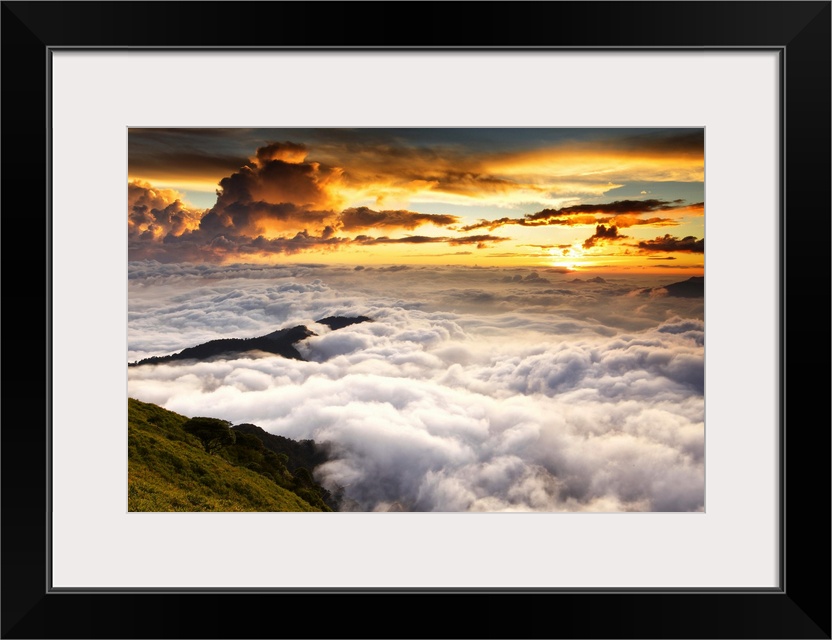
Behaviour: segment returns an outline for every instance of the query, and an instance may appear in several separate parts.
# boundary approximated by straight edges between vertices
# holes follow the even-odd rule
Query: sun
[[[582,262],[576,259],[584,256],[584,250],[580,242],[576,242],[570,246],[565,247],[550,248],[548,251],[551,261],[551,266],[565,268],[571,271],[579,270]]]

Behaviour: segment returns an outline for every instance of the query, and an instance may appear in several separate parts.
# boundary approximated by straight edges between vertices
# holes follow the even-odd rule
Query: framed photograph
[[[6,401],[3,439],[2,637],[374,637],[400,634],[318,614],[323,607],[382,604],[416,636],[830,638],[828,379],[814,365],[829,352],[830,2],[484,3],[396,3],[396,38],[364,29],[382,8],[375,3],[152,3],[3,2]],[[429,603],[435,613],[458,612],[462,602],[508,614],[437,633],[433,617],[414,615],[414,605]],[[300,613],[303,622],[242,615],[240,607]],[[531,615],[530,604],[558,615]]]

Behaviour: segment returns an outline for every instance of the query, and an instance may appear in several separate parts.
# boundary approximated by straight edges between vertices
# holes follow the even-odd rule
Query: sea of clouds
[[[695,511],[704,509],[704,298],[672,298],[660,286],[686,278],[669,276],[590,276],[544,269],[452,267],[339,267],[311,264],[286,266],[160,264],[149,260],[129,264],[128,361],[170,353],[216,338],[257,336],[302,323],[318,334],[297,345],[306,362],[268,355],[128,368],[128,395],[189,416],[210,416],[251,423],[286,437],[330,443],[334,459],[316,469],[316,478],[330,489],[344,488],[344,509],[364,511]],[[332,315],[371,317],[374,321],[332,331],[314,321]]]

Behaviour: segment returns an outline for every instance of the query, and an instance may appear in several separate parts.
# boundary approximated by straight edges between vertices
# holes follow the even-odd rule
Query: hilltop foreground
[[[278,453],[266,447],[257,435],[228,428],[223,421],[208,418],[212,427],[216,427],[225,439],[209,446],[203,433],[194,428],[196,421],[155,405],[130,398],[128,402],[128,511],[168,512],[173,511],[256,511],[260,512],[291,511],[332,511],[335,503],[330,493],[315,483],[309,469],[297,466],[291,455],[295,451],[307,451],[317,446],[311,441],[296,442],[283,438],[286,453]],[[247,431],[254,425],[245,425]]]

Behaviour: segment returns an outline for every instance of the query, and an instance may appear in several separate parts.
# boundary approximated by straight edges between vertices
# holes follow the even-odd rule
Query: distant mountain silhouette
[[[606,280],[600,277],[595,277],[588,279],[584,280],[579,278],[574,278],[568,282],[572,283],[589,283],[606,284],[607,282]]]
[[[364,322],[372,322],[371,318],[364,316],[350,317],[330,316],[317,321],[318,324],[322,324],[330,327],[330,329],[335,330],[343,328],[347,326]]]
[[[127,365],[136,366],[147,364],[159,364],[182,360],[204,360],[221,356],[228,357],[247,352],[258,351],[275,354],[289,359],[304,360],[294,344],[316,334],[303,325],[278,330],[263,336],[251,338],[232,338],[212,340],[170,355],[149,357]],[[330,316],[316,322],[329,326],[333,331],[350,325],[373,320],[365,316],[349,317]]]
[[[704,297],[704,277],[692,277],[687,280],[666,285],[662,287],[646,288],[638,290],[638,295],[649,295],[655,292],[659,292],[666,291],[668,296],[691,298],[700,297]]]
[[[691,277],[688,280],[667,285],[663,288],[667,290],[669,295],[677,297],[685,297],[689,298],[696,297],[704,297],[704,277]]]

